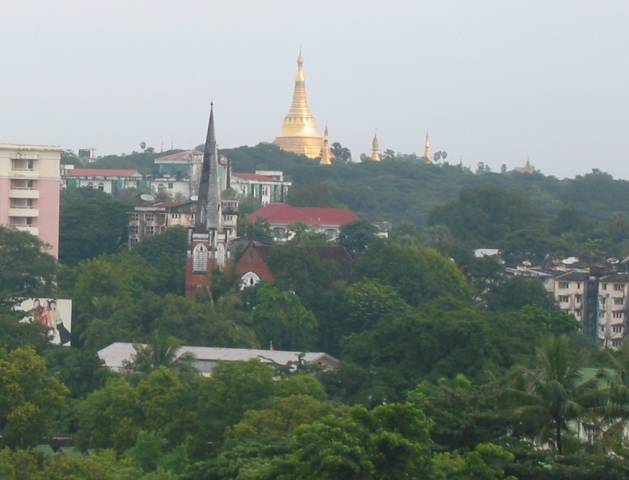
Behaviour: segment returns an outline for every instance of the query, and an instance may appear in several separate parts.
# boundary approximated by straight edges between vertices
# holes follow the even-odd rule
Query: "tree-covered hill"
[[[516,172],[496,173],[484,171],[476,173],[467,168],[451,165],[429,165],[401,160],[402,156],[391,161],[343,164],[338,163],[328,167],[321,167],[317,162],[283,151],[271,144],[260,144],[254,147],[241,147],[222,151],[231,159],[234,171],[252,171],[256,169],[282,170],[293,179],[294,185],[291,201],[299,204],[304,197],[321,204],[335,204],[347,206],[365,218],[376,221],[388,220],[396,223],[406,222],[421,226],[427,222],[429,214],[435,206],[455,200],[461,190],[477,187],[495,187],[523,194],[549,219],[568,206],[580,213],[599,219],[606,219],[619,212],[629,212],[629,182],[622,180],[614,180],[612,176],[595,169],[591,174],[562,180],[539,173],[527,174]]]

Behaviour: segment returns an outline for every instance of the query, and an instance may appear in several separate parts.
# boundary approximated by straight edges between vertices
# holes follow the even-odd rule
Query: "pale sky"
[[[215,102],[219,147],[225,148],[274,140],[290,104],[298,49],[303,48],[309,100],[321,131],[328,122],[331,139],[351,148],[355,159],[368,151],[375,128],[382,147],[405,153],[421,152],[426,129],[432,134],[433,150],[447,150],[450,161],[473,165],[483,160],[497,170],[503,162],[512,168],[529,160],[547,174],[569,177],[598,168],[629,179],[629,1],[625,0],[386,0],[321,0],[307,3],[296,0],[37,0],[0,0],[0,142],[56,144],[66,148],[93,147],[99,155],[132,151],[142,140],[155,147],[189,148],[204,141],[210,99]]]

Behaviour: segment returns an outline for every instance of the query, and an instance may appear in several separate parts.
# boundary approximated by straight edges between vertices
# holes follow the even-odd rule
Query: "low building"
[[[191,365],[200,373],[206,376],[210,376],[213,370],[221,362],[246,362],[252,360],[257,360],[261,362],[286,368],[297,368],[301,364],[312,367],[317,367],[323,370],[336,370],[340,365],[340,361],[324,352],[304,352],[252,349],[187,346],[183,346],[176,350],[176,357],[180,358],[184,356],[190,357]],[[98,351],[98,355],[106,367],[117,372],[124,372],[134,360],[136,349],[133,343],[116,342]],[[146,345],[138,345],[139,348]]]
[[[251,197],[260,201],[261,205],[264,206],[270,203],[281,203],[285,202],[292,183],[284,178],[283,172],[279,171],[270,171],[256,170],[255,173],[232,172],[231,177],[231,186],[241,198],[246,197]]]
[[[341,226],[360,220],[354,213],[346,209],[338,208],[325,208],[295,207],[282,203],[271,203],[257,210],[249,215],[249,219],[254,222],[260,220],[266,221],[270,226],[275,242],[283,242],[293,239],[295,232],[292,227],[296,224],[303,224],[311,232],[324,234],[329,241],[334,241],[339,237]]]
[[[173,227],[180,227],[189,228],[194,225],[197,202],[193,201],[183,202],[159,202],[155,204],[135,207],[129,218],[128,246],[131,248],[147,238],[160,234]],[[238,206],[238,199],[222,199],[223,226],[228,242],[237,237]]]
[[[60,170],[61,148],[53,146],[19,145],[15,144],[0,144],[0,225],[9,227],[35,235],[48,247],[46,253],[58,258],[59,238],[60,184],[61,186]]]
[[[144,186],[144,176],[136,169],[102,169],[80,168],[71,168],[67,165],[62,169],[62,177],[63,187],[68,189],[77,188],[92,188],[110,194],[115,194],[128,189],[139,189]]]
[[[149,183],[151,192],[158,195],[163,194],[167,194],[171,199],[176,200],[180,199],[185,200],[189,200],[191,196],[191,184],[189,179],[185,178],[161,177],[156,178],[152,178]]]
[[[274,248],[279,248],[269,245],[265,245],[251,240],[235,261],[235,269],[240,278],[240,289],[256,286],[260,281],[270,283],[274,281],[273,273],[268,261],[269,255]],[[351,272],[352,256],[342,245],[316,245],[310,246],[298,247],[314,254],[321,260],[334,262],[343,276],[349,279]]]

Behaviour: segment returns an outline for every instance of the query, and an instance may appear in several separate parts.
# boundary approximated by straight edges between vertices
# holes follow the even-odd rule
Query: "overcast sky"
[[[430,130],[434,150],[447,150],[450,161],[473,165],[483,160],[497,170],[503,162],[512,168],[529,160],[547,174],[570,177],[597,168],[629,179],[629,0],[432,0],[345,0],[298,1],[294,0],[177,0],[0,0],[0,142],[56,144],[66,148],[93,147],[101,154],[130,152],[143,140],[155,147],[190,148],[204,139],[210,99],[215,101],[219,147],[230,147],[274,140],[290,103],[298,49],[303,46],[309,103],[321,130],[328,122],[331,139],[351,148],[355,159],[368,150],[376,128],[383,149],[421,153],[426,130]]]

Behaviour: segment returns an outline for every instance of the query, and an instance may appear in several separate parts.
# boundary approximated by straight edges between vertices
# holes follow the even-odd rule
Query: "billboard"
[[[27,312],[27,316],[22,321],[36,322],[48,328],[50,333],[50,342],[57,345],[70,346],[71,334],[72,300],[66,299],[37,298],[33,299],[27,299],[15,307],[15,310]]]

